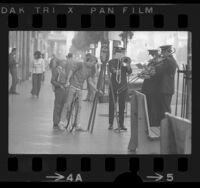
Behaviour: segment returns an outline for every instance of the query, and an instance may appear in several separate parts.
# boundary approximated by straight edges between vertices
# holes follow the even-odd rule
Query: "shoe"
[[[12,94],[16,95],[20,95],[19,94],[18,92],[12,92]]]
[[[75,131],[81,132],[85,132],[87,130],[85,130],[80,127],[78,128],[76,128]]]
[[[60,130],[65,130],[64,126],[65,126],[64,122],[60,121],[62,122],[59,122],[58,126]]]
[[[115,128],[114,131],[120,132],[121,128]]]
[[[54,124],[53,127],[53,129],[59,129],[58,124]]]
[[[77,126],[76,125],[75,130],[80,132],[84,132],[85,130],[81,128],[80,124],[79,126]]]
[[[127,128],[123,126],[120,126],[120,130],[127,131]]]
[[[113,129],[113,125],[111,123],[108,128],[108,130],[112,130]]]

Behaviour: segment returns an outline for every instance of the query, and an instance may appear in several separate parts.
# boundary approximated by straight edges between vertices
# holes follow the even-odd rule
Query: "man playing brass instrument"
[[[118,97],[119,109],[119,129],[122,130],[127,130],[125,126],[124,125],[124,118],[125,102],[127,93],[127,89],[123,90],[124,91],[118,94],[118,88],[119,90],[122,86],[127,85],[127,74],[131,74],[132,72],[131,65],[130,67],[131,60],[127,57],[126,59],[125,54],[125,48],[116,47],[115,50],[114,55],[114,59],[112,59],[108,62],[111,75],[111,82],[113,90],[113,94],[112,96],[111,85],[109,88],[109,128],[107,129],[111,130],[113,129],[114,111],[114,101],[115,103]],[[113,96],[114,94],[114,98],[113,100]]]
[[[158,95],[159,95],[158,99],[160,108],[159,111],[160,112],[159,117],[159,123],[165,116],[165,112],[167,112],[171,113],[171,107],[170,107],[173,94],[174,94],[175,86],[175,76],[176,70],[178,67],[178,65],[172,54],[175,52],[175,48],[173,52],[171,45],[163,45],[165,46],[160,46],[161,52],[162,57],[164,58],[163,63],[159,66],[156,67],[155,72],[156,72],[155,75],[159,77],[158,90]]]
[[[159,78],[155,75],[151,77],[149,75],[145,77],[144,78],[144,83],[143,81],[141,92],[145,94],[146,96],[148,112],[150,124],[150,126],[159,126],[159,122],[156,120],[158,120],[158,116],[157,116],[159,108],[157,100],[157,93],[158,87],[157,89]],[[148,63],[147,67],[152,66],[153,66],[158,62],[159,58],[159,54],[157,49],[150,49],[152,50],[148,50],[150,56],[151,54],[152,58],[153,59],[149,60],[149,65]],[[155,69],[154,72],[155,74]]]

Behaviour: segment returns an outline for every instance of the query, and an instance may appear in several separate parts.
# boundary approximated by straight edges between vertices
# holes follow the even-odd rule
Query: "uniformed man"
[[[172,45],[163,45],[165,46],[160,46],[161,51],[161,55],[163,58],[163,63],[159,66],[155,66],[155,75],[153,76],[157,76],[159,77],[158,80],[157,91],[158,93],[157,98],[158,96],[157,100],[159,104],[159,110],[160,114],[158,115],[159,119],[159,123],[165,116],[165,112],[167,112],[171,113],[171,107],[170,107],[173,94],[174,94],[175,82],[175,76],[176,70],[178,67],[177,63],[172,54],[173,53],[172,49]]]
[[[20,93],[16,92],[16,88],[18,81],[17,72],[17,68],[19,64],[19,63],[16,62],[16,48],[13,48],[10,54],[9,55],[9,67],[10,73],[12,77],[12,85],[11,85],[9,93],[12,94],[18,95]]]
[[[131,70],[130,62],[128,63],[123,63],[121,60],[121,58],[125,56],[125,48],[117,47],[113,50],[115,50],[114,55],[114,59],[112,59],[108,62],[111,75],[111,82],[113,90],[113,94],[112,96],[111,85],[109,88],[109,128],[107,129],[111,130],[113,129],[114,111],[114,101],[117,102],[117,97],[118,95],[119,111],[119,126],[120,130],[127,130],[127,129],[124,125],[124,118],[125,102],[127,94],[127,89],[124,90],[118,94],[118,90],[123,87],[121,86],[127,85],[127,75],[132,73],[132,68]],[[113,96],[114,94],[114,98],[113,100]]]
[[[151,77],[147,77],[143,82],[141,92],[145,94],[146,96],[148,112],[150,124],[150,126],[159,126],[159,124],[157,120],[157,116],[159,108],[158,106],[157,99],[157,88],[158,82],[159,80],[157,76],[153,76]],[[149,55],[152,56],[152,59],[149,60],[149,62],[147,66],[154,66],[154,65],[157,61],[159,57],[159,51],[156,49],[151,49],[147,51],[149,51]]]

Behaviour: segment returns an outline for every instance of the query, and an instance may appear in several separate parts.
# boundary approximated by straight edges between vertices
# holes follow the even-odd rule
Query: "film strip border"
[[[86,14],[84,14],[80,16],[80,26],[82,29],[86,29],[93,28],[95,20],[92,15]],[[117,20],[115,15],[105,15],[104,18],[102,16],[101,20],[103,24],[103,28],[108,29],[113,29],[117,26],[118,26]],[[68,26],[69,19],[67,15],[63,14],[58,14],[56,17],[56,22],[54,26],[58,29],[64,29],[69,27],[70,29],[70,25]],[[165,24],[165,16],[161,14],[156,14],[152,16],[153,21],[151,21],[152,23],[151,27],[153,28],[157,28],[159,29],[164,28]],[[19,19],[20,16],[16,14],[9,14],[8,17],[8,27],[13,29],[16,28],[21,25],[21,26],[24,25],[23,21]],[[142,21],[140,15],[136,14],[131,14],[128,19],[128,26],[131,28],[140,28],[144,25],[142,25]],[[45,24],[46,23],[43,15],[41,14],[33,14],[32,17],[32,22],[31,27],[37,29],[38,29],[42,28]],[[178,15],[177,16],[177,25],[174,26],[178,28],[180,29],[184,29],[188,28],[188,15],[184,14],[180,14]]]
[[[49,172],[67,172],[75,169],[81,173],[90,173],[90,177],[92,178],[92,174],[95,174],[97,169],[101,172],[114,172],[112,173],[123,172],[118,169],[122,169],[125,171],[140,172],[145,171],[147,166],[150,166],[149,171],[160,172],[170,170],[171,166],[174,167],[173,171],[183,173],[190,171],[189,165],[190,163],[190,157],[180,157],[168,156],[173,159],[171,160],[169,165],[168,157],[165,161],[165,157],[157,157],[149,156],[144,158],[144,159],[139,156],[133,157],[124,156],[121,158],[110,156],[112,157],[102,157],[98,160],[98,156],[80,157],[76,157],[73,159],[69,157],[60,156],[56,157],[52,156],[45,157],[45,156],[38,157],[37,155],[32,157],[26,156],[21,157],[19,156],[13,156],[9,155],[4,164],[3,170],[5,171],[6,179],[8,174],[12,178],[18,180],[19,177],[18,172],[26,173],[31,171],[34,173],[29,175],[31,181],[34,179],[31,175],[42,174],[43,179]],[[5,26],[11,29],[31,28],[34,30],[40,30],[48,28],[48,30],[54,30],[71,29],[72,27],[71,23],[75,23],[77,29],[92,30],[97,29],[104,30],[113,30],[116,28],[122,28],[122,21],[118,21],[119,16],[113,14],[102,16],[97,15],[93,16],[89,14],[84,14],[73,16],[64,14],[50,15],[50,19],[48,15],[37,14],[29,15],[32,20],[25,19],[22,15],[14,14],[9,14],[7,17],[7,22]],[[125,29],[139,29],[152,28],[152,30],[159,30],[166,29],[170,22],[172,22],[171,28],[181,29],[185,30],[190,28],[190,20],[192,19],[189,15],[181,13],[176,15],[173,21],[165,14],[157,13],[147,16],[136,14],[127,15],[124,24],[126,25]],[[72,21],[74,17],[76,17],[76,21]],[[96,165],[101,167],[101,169],[95,167]],[[72,167],[72,161],[75,166]],[[94,20],[98,17],[98,21]]]
[[[135,156],[127,157],[129,156],[120,157],[116,157],[112,156],[104,157],[78,156],[74,158],[62,156],[55,157],[51,156],[45,157],[47,156],[40,157],[36,156],[30,157],[22,157],[14,156],[8,158],[7,163],[5,163],[6,172],[12,180],[28,179],[26,176],[31,177],[31,180],[35,180],[34,179],[43,181],[48,179],[48,177],[53,177],[53,180],[60,180],[59,178],[64,175],[67,176],[70,174],[74,174],[75,175],[79,174],[82,176],[82,180],[85,181],[98,180],[98,175],[104,176],[104,180],[113,179],[113,182],[120,174],[118,173],[129,172],[137,174],[140,179],[141,177],[141,181],[148,181],[147,175],[152,175],[152,172],[160,174],[160,180],[164,182],[168,182],[176,180],[180,181],[183,179],[179,178],[185,174],[189,170],[189,161],[187,157],[177,157],[165,160],[163,157],[152,157],[150,156],[143,158]],[[176,179],[169,178],[167,174],[172,174],[176,175]],[[75,181],[75,179],[69,180],[66,181]],[[58,176],[51,176],[55,174]],[[153,178],[151,181],[155,181]],[[178,173],[180,177],[177,176]],[[22,174],[24,176],[22,179]]]
[[[58,171],[66,171],[67,167],[67,157],[57,157],[56,160],[56,166],[55,170]],[[7,169],[9,171],[18,171],[19,167],[19,162],[17,157],[10,157],[8,158]],[[181,157],[177,159],[177,171],[183,172],[188,170],[188,158],[184,157]],[[41,157],[33,157],[32,160],[32,171],[42,171],[43,165],[43,158]],[[153,170],[155,171],[162,172],[164,169],[164,159],[161,157],[157,157],[153,159]],[[129,160],[129,170],[134,171],[139,171],[140,169],[140,162],[139,157],[130,157]],[[109,157],[105,158],[105,171],[115,171],[116,167],[115,169],[116,162],[114,157]],[[81,160],[81,171],[91,171],[91,167],[92,159],[89,157],[82,157]]]

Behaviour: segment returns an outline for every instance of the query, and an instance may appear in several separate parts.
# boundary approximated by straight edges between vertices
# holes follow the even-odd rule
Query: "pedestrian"
[[[75,124],[75,130],[78,131],[83,131],[80,124],[81,101],[82,99],[82,92],[84,81],[87,80],[88,76],[89,78],[90,76],[89,83],[94,90],[97,91],[96,87],[93,83],[92,81],[91,74],[92,68],[96,62],[96,59],[90,54],[86,54],[86,60],[82,63],[83,62],[74,63],[72,68],[69,73],[67,80],[66,87],[69,87],[68,96],[65,104],[62,111],[61,118],[59,125],[60,130],[65,128],[67,119],[66,118],[71,106],[71,104],[75,95],[78,96],[78,110],[77,118]]]
[[[146,77],[143,82],[141,91],[144,95],[145,94],[147,102],[148,114],[149,118],[150,126],[159,126],[159,122],[157,121],[158,117],[159,110],[158,101],[157,102],[158,98],[157,94],[158,92],[158,87],[159,77],[155,75],[151,77]],[[151,49],[147,51],[149,51],[149,55],[153,56],[152,57],[152,59],[150,59],[148,64],[147,67],[152,66],[154,66],[157,61],[159,57],[158,49]]]
[[[49,67],[51,71],[53,77],[54,68],[55,70],[56,68],[60,62],[59,61],[57,57],[56,58],[55,54],[53,54],[51,59],[50,60]],[[55,88],[53,84],[52,83],[52,87],[53,93],[55,90]]]
[[[56,54],[53,54],[49,64],[49,68],[50,68],[52,72],[53,70],[53,69],[57,67],[57,64],[58,60],[55,55]]]
[[[110,84],[109,89],[109,128],[107,129],[112,130],[113,128],[114,113],[115,107],[114,109],[115,104],[114,101],[119,103],[119,129],[122,130],[127,130],[127,129],[124,125],[124,118],[125,104],[128,90],[126,89],[125,89],[119,93],[118,94],[118,90],[126,85],[127,85],[127,76],[132,73],[132,70],[130,64],[132,62],[128,62],[126,63],[122,62],[122,58],[125,57],[125,48],[117,47],[115,47],[114,58],[112,59],[108,62],[111,75],[111,79],[112,89]],[[112,90],[113,87],[113,92]],[[117,100],[118,97],[118,102]]]
[[[62,110],[66,100],[66,93],[64,85],[65,87],[67,77],[65,69],[66,63],[65,65],[64,61],[60,61],[58,65],[53,71],[51,81],[52,85],[54,85],[54,90],[55,98],[54,102],[53,119],[53,128],[56,129],[58,128],[58,124],[60,120]]]
[[[16,48],[12,48],[12,50],[10,54],[9,55],[9,67],[10,73],[12,77],[12,84],[9,91],[9,94],[12,94],[19,95],[18,91],[17,93],[16,91],[16,87],[18,82],[17,71],[17,70],[19,63],[17,63],[16,58]]]
[[[75,61],[74,62],[73,54],[72,53],[68,53],[68,55],[66,57],[66,68],[65,66],[66,70],[66,74],[68,75]]]
[[[43,73],[45,69],[43,59],[41,57],[41,53],[40,51],[36,51],[34,54],[34,59],[32,65],[32,88],[31,93],[34,98],[36,96],[38,99],[39,95],[41,86],[42,76]]]

